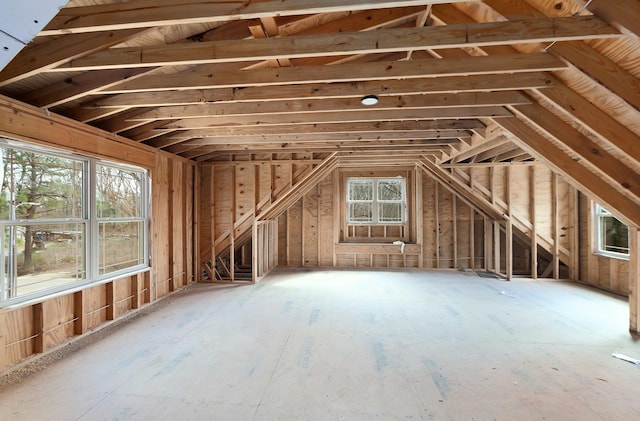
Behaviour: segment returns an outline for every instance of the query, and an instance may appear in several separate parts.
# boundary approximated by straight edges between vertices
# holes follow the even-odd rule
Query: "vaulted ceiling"
[[[324,158],[336,152],[358,158],[363,165],[390,165],[426,159],[447,171],[459,166],[501,165],[538,160],[546,164],[619,213],[628,221],[640,226],[640,0],[492,0],[465,2],[430,0],[391,1],[375,0],[247,0],[243,1],[71,0],[0,73],[0,94],[34,105],[150,146],[200,162]],[[378,96],[377,104],[365,106],[360,101],[366,95]]]

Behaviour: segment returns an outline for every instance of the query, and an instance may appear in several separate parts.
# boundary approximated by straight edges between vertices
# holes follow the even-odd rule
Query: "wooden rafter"
[[[432,176],[444,186],[470,205],[487,216],[490,220],[503,221],[507,219],[506,215],[501,212],[488,201],[477,193],[477,192],[457,178],[452,176],[450,172],[442,168],[430,159],[424,157],[416,163],[421,169]]]
[[[214,3],[190,0],[177,0],[168,5],[159,5],[153,0],[138,0],[133,3],[109,4],[62,9],[58,15],[41,31],[40,36],[122,29],[210,22],[222,22],[243,19],[258,19],[262,17],[303,15],[321,13],[328,13],[347,10],[355,11],[381,8],[419,6],[429,3],[444,3],[446,0],[376,0],[364,2],[356,0],[300,0],[285,3],[280,0],[273,0],[243,3],[239,8],[237,3]]]
[[[640,227],[640,204],[632,199],[626,194],[622,193],[615,189],[599,175],[575,160],[550,140],[543,136],[516,117],[497,120],[497,123],[515,136],[513,140],[523,149],[529,151],[532,155],[569,180],[577,187],[583,191],[587,192],[611,209],[615,210],[630,223]]]
[[[550,111],[538,104],[531,104],[513,107],[521,117],[545,132],[562,145],[569,148],[583,159],[593,165],[612,180],[612,187],[623,190],[627,194],[633,195],[640,201],[640,179],[637,172],[616,158],[592,140],[575,130]]]
[[[40,72],[54,68],[83,56],[94,53],[122,42],[141,33],[141,29],[131,29],[129,30],[84,34],[74,34],[55,39],[41,44],[29,46],[7,66],[0,71],[0,86],[28,78]]]

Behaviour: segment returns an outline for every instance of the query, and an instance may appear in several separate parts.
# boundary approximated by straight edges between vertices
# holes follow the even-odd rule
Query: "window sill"
[[[630,256],[628,255],[613,253],[604,252],[600,251],[596,251],[592,253],[597,256],[602,257],[618,260],[628,261],[630,260]]]
[[[147,266],[138,268],[126,273],[121,273],[115,276],[111,276],[98,280],[84,280],[78,283],[74,283],[73,286],[69,285],[69,287],[58,290],[54,290],[49,293],[45,293],[41,295],[37,293],[23,296],[22,299],[19,296],[12,300],[8,300],[0,304],[0,312],[7,310],[14,310],[18,308],[25,307],[40,303],[63,296],[67,296],[79,291],[101,285],[128,277],[147,272],[151,270],[151,266]]]
[[[335,244],[335,254],[392,254],[419,255],[422,251],[422,245],[418,244],[404,243],[404,254],[402,251],[402,246],[389,243],[357,243],[345,242]]]

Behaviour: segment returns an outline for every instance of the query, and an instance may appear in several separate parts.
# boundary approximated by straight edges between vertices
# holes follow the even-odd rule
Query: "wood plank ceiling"
[[[426,159],[448,171],[461,166],[498,165],[541,160],[639,227],[640,223],[640,0],[491,0],[464,2],[433,0],[247,0],[241,1],[71,0],[21,53],[0,72],[0,93],[122,136],[200,162],[293,159],[321,160],[336,152],[352,157],[364,165],[388,165]],[[377,95],[379,103],[365,107],[360,101],[366,95]]]

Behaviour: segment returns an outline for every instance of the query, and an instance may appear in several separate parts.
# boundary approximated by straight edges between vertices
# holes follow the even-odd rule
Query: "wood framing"
[[[149,268],[26,301],[0,298],[0,370],[118,320],[196,282],[256,283],[277,266],[351,268],[409,268],[483,271],[505,278],[570,279],[630,297],[630,330],[638,331],[640,190],[640,9],[636,0],[605,1],[487,0],[472,2],[437,0],[269,0],[237,2],[185,0],[70,0],[0,72],[0,146],[21,142],[146,169],[150,179]],[[407,190],[401,223],[355,222],[348,219],[348,177],[403,178]],[[596,252],[595,204],[605,208],[631,229],[629,257]],[[10,275],[0,274],[0,288]]]
[[[1,343],[0,361],[2,370],[33,355],[46,352],[79,336],[84,335],[145,306],[169,292],[166,279],[174,279],[173,290],[183,288],[194,281],[193,277],[184,277],[188,273],[192,274],[192,243],[177,240],[191,237],[185,236],[194,224],[191,214],[182,207],[183,200],[192,199],[185,186],[193,186],[192,173],[195,165],[185,160],[83,125],[61,117],[49,114],[3,97],[0,102],[0,111],[6,117],[0,124],[0,134],[11,139],[45,145],[53,148],[145,167],[150,171],[154,195],[152,202],[151,236],[154,247],[152,267],[102,282],[92,283],[63,292],[0,309]],[[169,217],[170,195],[173,199],[173,218]],[[169,194],[170,182],[180,191]],[[174,255],[172,268],[166,263],[170,254]],[[170,223],[178,223],[179,231],[172,231]],[[167,171],[173,165],[172,173]]]

